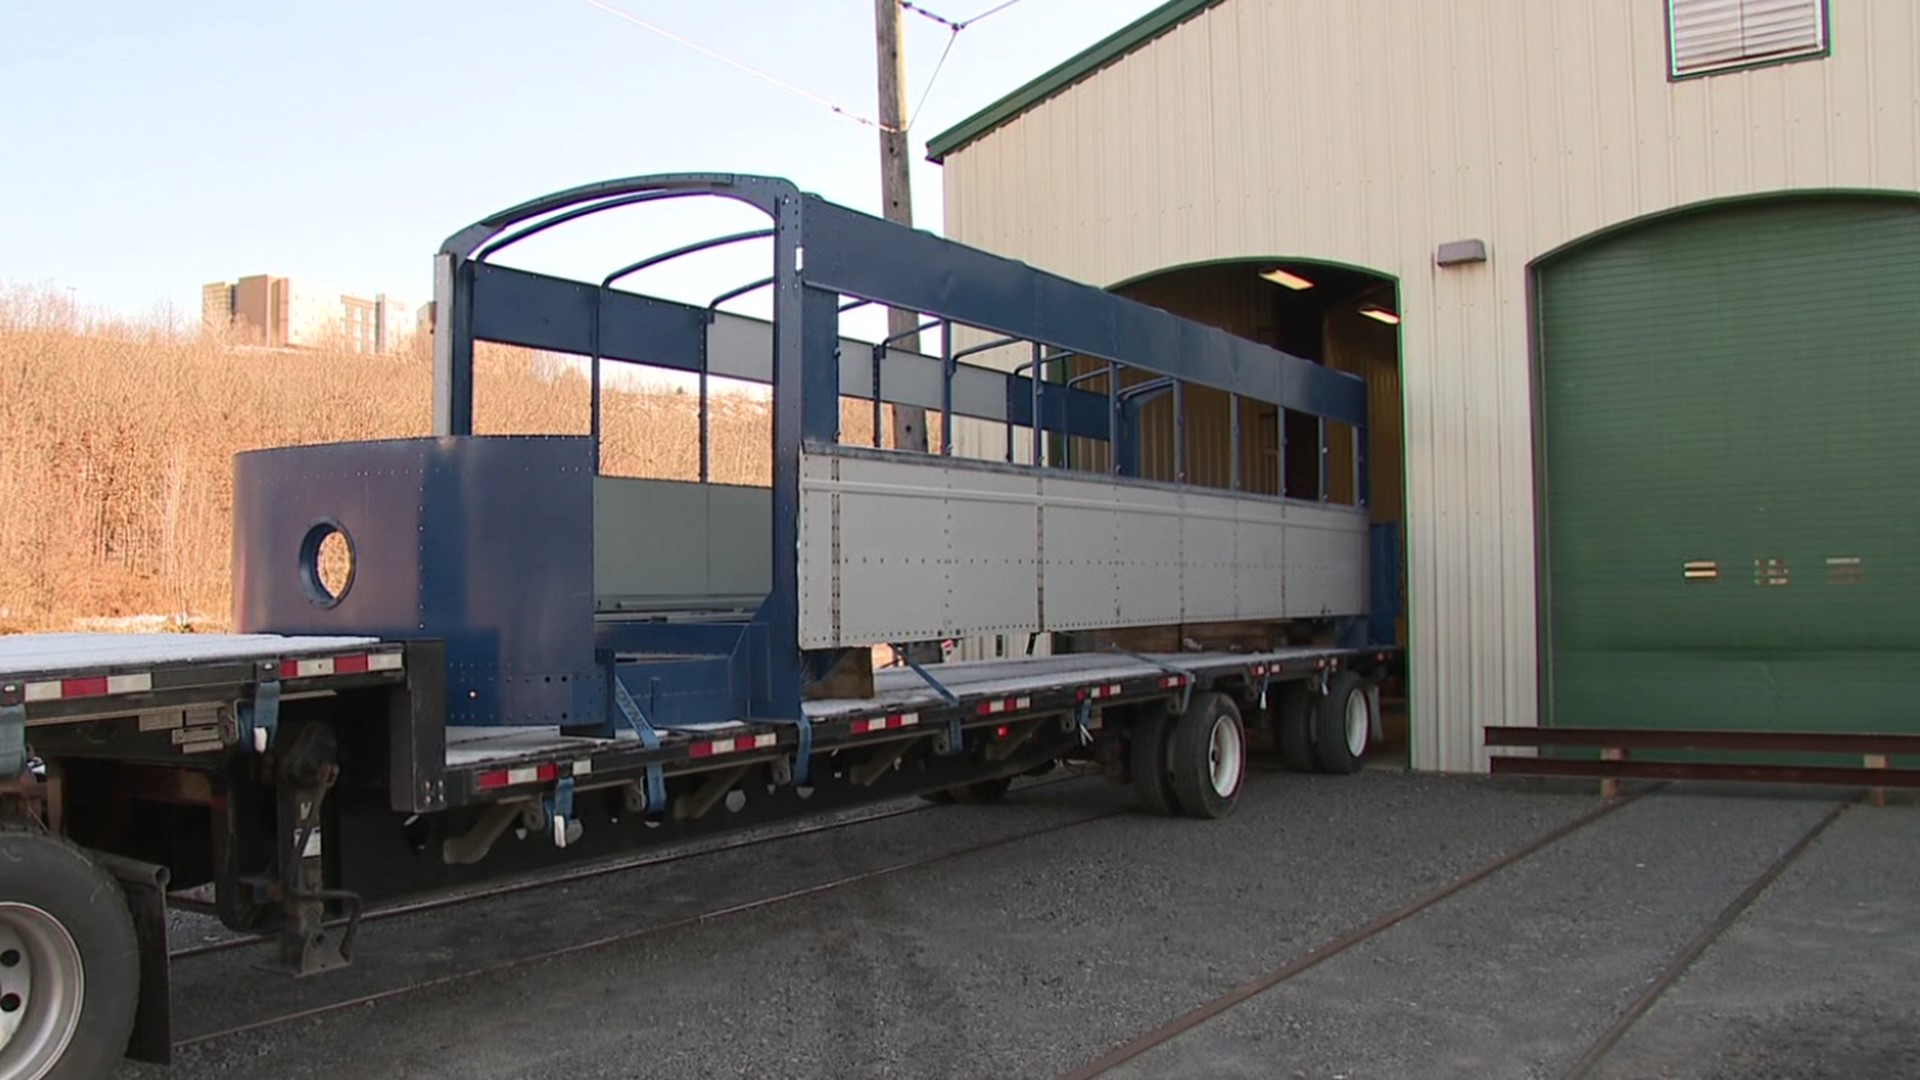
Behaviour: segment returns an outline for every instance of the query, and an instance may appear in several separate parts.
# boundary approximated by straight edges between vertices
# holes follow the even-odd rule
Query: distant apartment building
[[[355,352],[374,354],[391,352],[416,330],[412,306],[386,292],[364,297],[310,280],[271,275],[252,275],[231,283],[211,283],[202,287],[203,324],[209,328],[233,328],[256,343],[272,347],[336,347]]]

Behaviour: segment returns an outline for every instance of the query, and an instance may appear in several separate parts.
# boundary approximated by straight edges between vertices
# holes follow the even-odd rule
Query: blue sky
[[[200,284],[264,271],[313,278],[359,292],[389,291],[422,302],[430,297],[430,255],[447,234],[484,214],[540,193],[606,177],[687,169],[782,174],[830,199],[878,212],[877,132],[579,0],[333,0],[318,2],[8,0],[0,11],[0,221],[0,284],[73,289],[82,307],[143,316],[169,303],[196,320]],[[875,110],[871,0],[603,0],[866,116]],[[940,169],[924,160],[925,140],[1158,4],[1158,0],[1024,0],[962,32],[912,131],[916,225],[940,228]],[[628,244],[662,243],[713,231],[705,218],[679,217],[553,240],[522,263],[580,273],[647,253]],[[757,255],[717,256],[645,291],[692,294],[761,276]],[[942,26],[907,13],[909,100],[918,102],[949,35]],[[926,0],[924,6],[956,20],[980,14],[998,0]]]

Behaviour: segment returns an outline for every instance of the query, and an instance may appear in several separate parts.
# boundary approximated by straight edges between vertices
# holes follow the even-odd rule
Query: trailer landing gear
[[[113,879],[76,847],[29,830],[0,830],[0,1080],[55,1080],[106,1075],[126,1050],[134,1022],[141,982],[140,953],[132,918]]]

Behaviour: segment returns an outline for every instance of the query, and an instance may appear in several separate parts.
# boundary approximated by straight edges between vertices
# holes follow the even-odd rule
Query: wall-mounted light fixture
[[[1436,252],[1436,263],[1441,266],[1449,266],[1485,262],[1487,258],[1487,249],[1484,241],[1479,239],[1466,239],[1441,243]]]
[[[1398,314],[1387,308],[1377,304],[1366,304],[1359,307],[1358,314],[1388,325],[1398,325],[1401,320]]]
[[[1315,283],[1310,280],[1281,268],[1274,268],[1258,273],[1261,278],[1295,291],[1300,291],[1313,288]]]

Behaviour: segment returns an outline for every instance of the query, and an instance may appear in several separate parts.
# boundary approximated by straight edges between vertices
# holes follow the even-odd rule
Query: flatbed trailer
[[[1357,380],[1089,288],[831,205],[766,177],[641,177],[575,189],[513,208],[449,238],[438,263],[434,437],[253,451],[235,461],[235,634],[33,635],[0,638],[0,1080],[101,1075],[119,1057],[170,1059],[167,905],[199,903],[232,929],[274,937],[278,966],[307,977],[348,964],[360,915],[383,904],[622,855],[640,847],[892,797],[991,802],[1020,775],[1074,767],[1132,785],[1147,811],[1213,819],[1233,811],[1251,745],[1268,742],[1295,768],[1351,773],[1380,734],[1378,690],[1399,654],[1376,639],[1379,575],[1369,578],[1366,510],[1141,477],[1129,447],[1139,399],[1197,382],[1356,426],[1366,418]],[[700,195],[735,199],[766,210],[773,228],[721,239],[772,241],[774,320],[764,323],[612,288],[657,255],[587,284],[499,267],[487,258],[518,239],[605,209]],[[600,365],[607,361],[677,367],[701,377],[702,469],[697,483],[606,477],[600,468]],[[589,436],[475,436],[472,349],[487,340],[589,357],[595,399]],[[843,446],[837,408],[843,396],[937,409],[1006,427],[1005,461]],[[773,486],[759,489],[712,484],[706,470],[706,378],[754,377],[773,386]],[[1212,625],[1212,648],[1129,652],[1109,633],[1097,649],[873,668],[873,646],[987,634],[1072,647],[1088,632]],[[870,302],[931,316],[942,355],[849,343],[836,316]],[[1105,443],[1098,472],[1056,465],[1073,439]],[[1106,362],[1104,394],[1064,375],[1070,357]],[[960,362],[966,352],[1032,348],[1008,370]],[[329,573],[326,544],[345,546],[348,570]],[[959,348],[961,328],[999,336]],[[1122,382],[1123,369],[1157,373],[1155,382]]]

